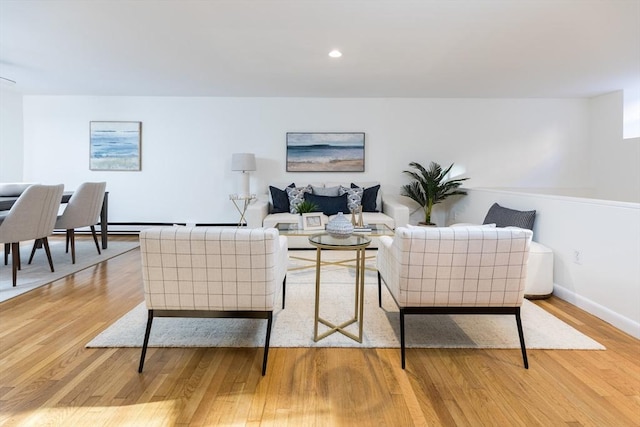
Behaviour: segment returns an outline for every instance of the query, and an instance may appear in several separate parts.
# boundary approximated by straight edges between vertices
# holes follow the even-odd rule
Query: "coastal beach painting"
[[[290,132],[286,134],[287,154],[287,172],[364,172],[364,152],[365,134],[361,132],[341,133],[302,133]]]
[[[141,138],[141,122],[108,122],[92,121],[90,124],[90,170],[137,171],[141,170],[140,154]]]

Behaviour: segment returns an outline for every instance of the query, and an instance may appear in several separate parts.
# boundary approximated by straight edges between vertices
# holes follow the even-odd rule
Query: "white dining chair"
[[[26,189],[11,208],[0,223],[0,243],[5,243],[5,257],[10,252],[12,259],[12,277],[13,287],[17,282],[17,271],[21,269],[20,256],[20,242],[34,239],[42,241],[51,271],[54,273],[54,269],[48,242],[48,236],[52,233],[61,201],[64,185],[45,185],[33,184]]]

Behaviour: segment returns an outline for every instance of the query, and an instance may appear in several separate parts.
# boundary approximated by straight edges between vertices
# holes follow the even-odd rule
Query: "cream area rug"
[[[315,251],[290,251],[290,264],[287,278],[286,309],[281,308],[281,294],[277,297],[270,345],[274,347],[361,347],[392,348],[399,347],[399,311],[387,290],[383,285],[383,308],[378,308],[377,275],[375,271],[375,251],[368,251],[367,268],[365,279],[365,301],[362,345],[336,332],[316,343],[313,339],[315,292]],[[407,347],[426,348],[519,348],[518,335],[514,316],[498,315],[412,315],[406,317],[406,333]],[[222,319],[154,318],[149,347],[258,347],[264,345],[266,321],[254,319]],[[604,350],[603,346],[527,300],[521,310],[527,349],[579,349]],[[353,316],[355,279],[354,268],[344,267],[346,251],[323,251],[323,260],[333,261],[338,264],[323,266],[321,272],[321,289],[320,316],[334,323],[348,320]],[[141,347],[147,319],[146,304],[141,303],[88,343],[86,347]],[[357,334],[356,324],[346,329]],[[320,333],[326,329],[322,324],[319,328]]]
[[[17,272],[17,286],[12,287],[12,261],[10,255],[8,265],[4,266],[4,245],[0,245],[0,258],[3,262],[0,266],[0,302],[7,300],[81,270],[136,248],[140,246],[138,242],[125,242],[109,241],[107,249],[101,249],[102,254],[100,256],[92,240],[76,239],[76,264],[72,264],[70,253],[66,253],[64,239],[50,239],[49,243],[55,272],[51,272],[44,249],[38,249],[31,264],[28,261],[32,246],[32,241],[21,244],[21,257],[22,269]]]

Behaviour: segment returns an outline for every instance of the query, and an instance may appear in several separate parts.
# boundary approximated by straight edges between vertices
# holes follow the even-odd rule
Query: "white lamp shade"
[[[256,166],[255,155],[252,153],[233,153],[232,156],[231,171],[256,171]]]

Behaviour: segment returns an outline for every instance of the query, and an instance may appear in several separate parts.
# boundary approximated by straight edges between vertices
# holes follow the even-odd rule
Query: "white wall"
[[[406,180],[402,172],[411,160],[426,164],[433,160],[445,165],[453,162],[471,178],[470,186],[551,187],[581,187],[588,178],[589,163],[584,160],[584,147],[588,145],[589,100],[402,99],[262,98],[218,98],[24,96],[24,121],[25,181],[63,182],[68,190],[87,180],[107,180],[110,193],[110,220],[118,222],[171,222],[232,223],[238,219],[228,194],[236,191],[241,177],[229,170],[232,152],[256,152],[258,170],[252,174],[252,191],[266,192],[267,184],[272,181],[351,180],[382,182],[384,190],[397,193]],[[285,173],[285,134],[289,131],[362,131],[366,133],[366,164],[364,173]],[[143,121],[142,172],[89,172],[89,123],[93,121],[117,120]]]
[[[3,83],[0,87],[0,182],[21,182],[23,175],[23,108],[22,95],[11,88],[6,88]]]
[[[605,199],[640,203],[640,138],[623,139],[623,91],[613,93],[590,99],[590,113],[591,165],[591,186],[593,190],[593,197],[600,199]]]
[[[513,209],[537,211],[533,239],[552,249],[554,253],[554,293],[564,299],[605,320],[635,337],[640,338],[640,204],[549,195],[517,193],[491,189],[470,189],[468,195],[453,203],[448,222],[461,222],[482,223],[489,208],[494,202]]]

